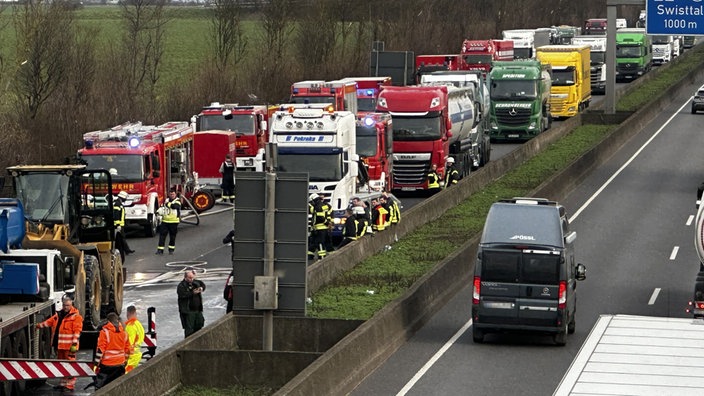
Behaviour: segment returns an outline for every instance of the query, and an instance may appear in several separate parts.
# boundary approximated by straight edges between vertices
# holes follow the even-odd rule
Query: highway
[[[588,177],[562,202],[567,208],[573,230],[577,232],[576,259],[587,266],[587,279],[579,284],[576,333],[570,336],[565,347],[553,346],[551,337],[538,335],[488,335],[483,345],[472,342],[470,314],[471,294],[470,285],[462,290],[418,332],[355,390],[352,395],[417,395],[440,394],[505,395],[551,395],[600,314],[611,313],[673,317],[687,317],[685,310],[699,265],[693,243],[693,224],[695,192],[703,177],[704,157],[698,153],[704,142],[701,127],[702,116],[690,114],[690,95],[701,82],[672,99],[671,105],[606,163]]]

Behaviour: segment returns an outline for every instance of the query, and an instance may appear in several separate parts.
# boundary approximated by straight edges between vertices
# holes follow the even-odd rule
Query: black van
[[[576,297],[576,281],[585,279],[586,270],[584,265],[575,263],[573,243],[577,233],[569,231],[569,224],[564,207],[555,202],[540,198],[515,198],[494,203],[488,213],[479,247],[473,282],[472,317],[474,342],[483,342],[484,334],[492,332],[521,331],[532,331],[553,334],[555,344],[565,345],[568,333],[573,333],[575,329]]]

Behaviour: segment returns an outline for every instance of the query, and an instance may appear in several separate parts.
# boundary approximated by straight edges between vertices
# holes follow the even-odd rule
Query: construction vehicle
[[[358,117],[356,128],[356,151],[364,168],[368,177],[366,185],[359,185],[356,189],[360,192],[383,191],[387,190],[391,184],[391,176],[393,168],[393,127],[391,115],[380,113],[367,113]]]
[[[646,34],[645,28],[628,28],[624,29],[619,29],[616,33],[616,81],[631,81],[645,74],[651,70],[652,66],[652,57],[651,40],[650,36]]]
[[[513,40],[514,44],[514,59],[531,59],[536,57],[536,48],[545,45],[549,45],[551,41],[551,30],[548,28],[540,28],[538,29],[520,29],[506,30],[502,31],[502,37],[506,40]]]
[[[537,48],[537,56],[541,63],[550,65],[552,70],[552,80],[550,110],[553,118],[558,117],[562,118],[575,116],[588,107],[591,101],[590,62],[590,47],[573,45],[550,45]]]
[[[577,36],[572,39],[573,45],[590,45],[590,80],[592,92],[594,94],[605,94],[606,86],[606,52],[607,40],[606,36],[592,35],[588,36]]]
[[[84,147],[78,151],[78,158],[92,169],[106,169],[110,171],[114,182],[111,193],[115,195],[120,191],[128,192],[128,199],[124,202],[126,225],[135,224],[143,227],[145,236],[155,236],[159,220],[158,209],[172,187],[184,197],[184,211],[194,213],[198,224],[198,213],[211,209],[215,202],[214,196],[209,192],[199,188],[194,166],[193,128],[186,122],[169,122],[156,126],[136,122],[122,124],[106,130],[84,133]],[[210,155],[207,149],[200,155]]]
[[[353,79],[346,78],[341,80],[329,81],[316,80],[310,81],[304,81],[293,83],[291,87],[291,94],[289,103],[294,104],[332,104],[335,111],[348,111],[356,115],[358,111],[357,96],[357,84]]]
[[[325,200],[331,204],[334,224],[333,236],[341,236],[344,213],[351,199],[357,192],[359,169],[359,160],[356,150],[356,118],[354,113],[347,111],[335,111],[328,105],[309,105],[304,107],[283,105],[281,110],[275,112],[271,117],[270,141],[277,144],[276,163],[276,171],[309,173],[309,193],[324,194]]]
[[[514,59],[514,44],[513,40],[507,40],[491,39],[489,40],[464,40],[461,51],[463,61],[462,70],[481,71],[485,74],[489,73],[494,61],[509,61]]]
[[[391,77],[385,76],[382,77],[353,77],[347,78],[356,82],[357,110],[357,115],[360,117],[367,113],[376,112],[376,101],[381,87],[393,85]]]
[[[191,117],[191,124],[195,132],[214,130],[236,132],[236,161],[233,155],[237,171],[263,171],[264,148],[268,140],[268,120],[270,113],[276,108],[262,105],[241,106],[237,104],[222,104],[218,102],[214,102],[202,108],[200,113]],[[197,172],[201,170],[196,167]]]
[[[550,65],[542,65],[539,60],[530,60],[516,60],[509,62],[496,62],[490,74],[490,89],[491,101],[489,129],[489,135],[492,141],[513,140],[528,140],[551,127],[552,117],[550,111],[550,96],[552,81]]]
[[[450,157],[454,158],[461,177],[468,175],[471,169],[473,161],[471,157],[472,141],[472,130],[476,125],[476,120],[471,88],[461,88],[450,85],[440,86],[428,86],[382,87],[377,103],[377,111],[391,114],[393,118],[393,175],[391,188],[395,190],[415,191],[428,189],[427,177],[432,165],[436,165],[439,175],[444,178],[446,160]]]

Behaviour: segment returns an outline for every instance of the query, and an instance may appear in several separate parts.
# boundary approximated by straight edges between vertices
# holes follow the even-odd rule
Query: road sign
[[[646,7],[646,33],[657,35],[704,35],[704,0],[647,0]]]

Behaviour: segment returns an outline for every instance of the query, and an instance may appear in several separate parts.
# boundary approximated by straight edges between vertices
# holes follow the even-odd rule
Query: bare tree
[[[246,53],[246,49],[248,40],[243,31],[241,18],[242,8],[240,4],[241,0],[215,0],[211,22],[210,36],[217,68],[221,73],[226,72],[233,73],[236,69],[235,67],[242,61]]]
[[[294,0],[271,0],[262,5],[261,30],[258,37],[260,44],[261,50],[256,52],[254,66],[248,69],[256,71],[249,77],[256,82],[252,87],[265,102],[278,103],[288,92],[292,79],[296,78],[300,73],[289,50],[292,36],[294,31],[293,17],[294,11]]]

